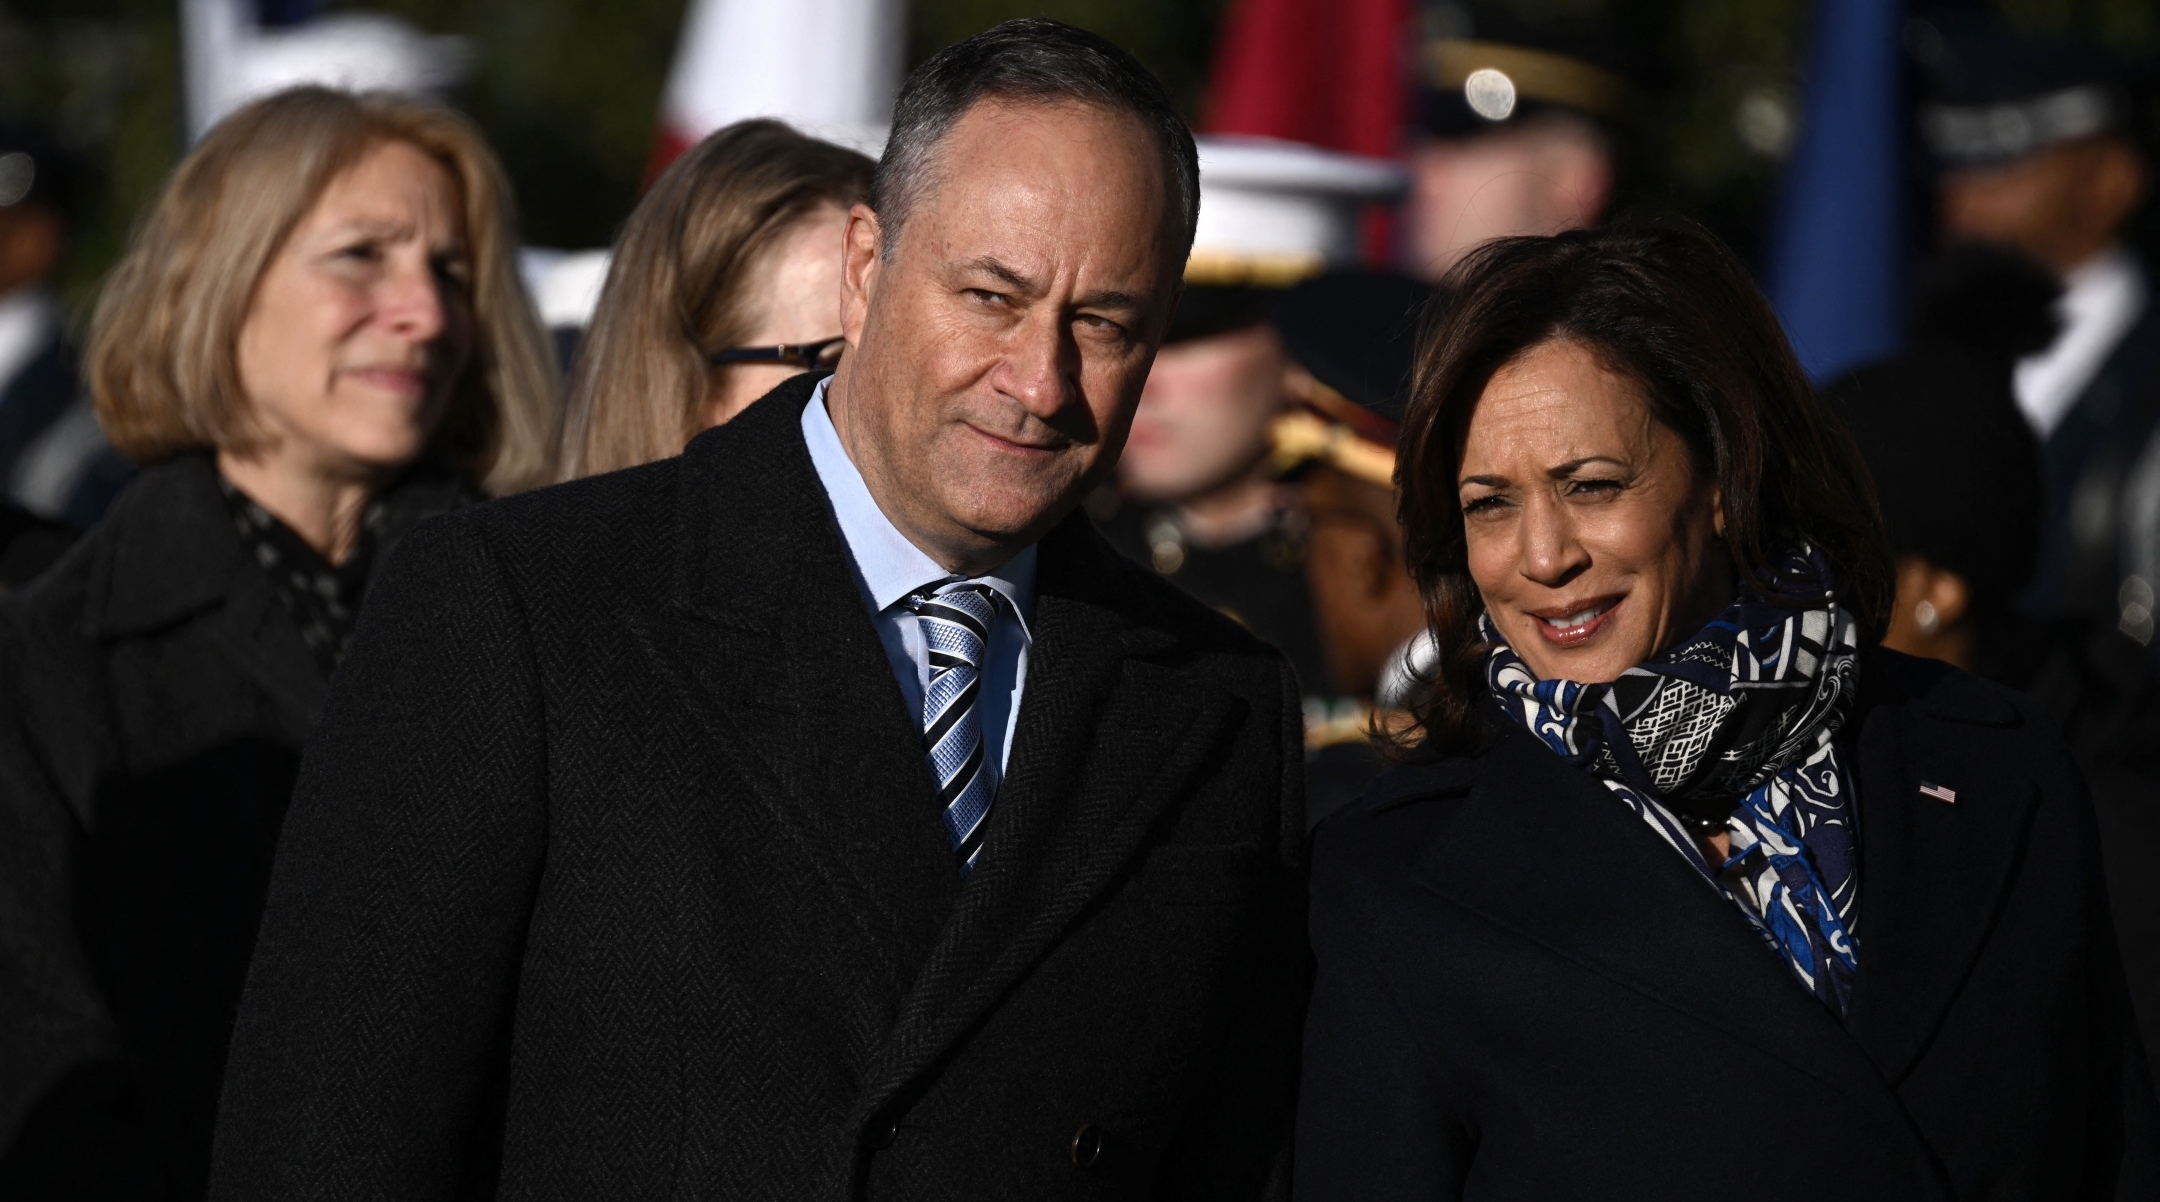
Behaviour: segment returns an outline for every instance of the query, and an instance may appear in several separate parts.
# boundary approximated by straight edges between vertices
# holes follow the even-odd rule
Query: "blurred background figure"
[[[1328,267],[1358,261],[1359,215],[1366,204],[1398,194],[1402,177],[1393,165],[1279,141],[1245,138],[1200,139],[1202,207],[1179,308],[1151,371],[1118,468],[1117,492],[1095,498],[1090,509],[1111,543],[1209,604],[1230,613],[1289,656],[1309,697],[1329,694],[1329,674],[1315,629],[1304,563],[1304,524],[1293,491],[1280,487],[1268,470],[1268,423],[1287,406],[1281,341],[1269,324],[1270,308],[1285,288]]]
[[[1909,654],[1939,659],[2028,694],[2064,734],[2093,794],[2117,933],[2148,1056],[2160,1067],[2160,877],[2151,868],[2160,851],[2160,684],[2140,647],[2107,616],[2034,616],[2021,612],[2017,599],[2037,570],[2046,505],[2041,449],[2013,387],[2013,366],[2058,340],[2056,276],[2016,252],[1968,246],[1923,276],[1910,347],[1903,355],[1850,372],[1830,387],[1829,398],[1855,436],[1875,483],[1897,566],[1897,595],[1884,645]]]
[[[463,38],[430,36],[405,20],[378,12],[332,11],[324,0],[181,0],[181,29],[186,72],[185,86],[189,141],[200,140],[225,117],[252,100],[297,86],[313,84],[353,91],[389,91],[441,100],[467,74],[472,50]]]
[[[565,481],[676,455],[694,434],[729,419],[791,374],[831,369],[839,354],[840,254],[848,209],[867,199],[874,162],[857,152],[806,136],[775,120],[750,120],[729,126],[706,138],[665,170],[628,220],[577,363],[564,424],[558,476]]]
[[[1435,295],[1432,287],[1404,275],[1351,269],[1310,279],[1289,290],[1275,307],[1275,322],[1286,352],[1285,390],[1298,404],[1272,423],[1270,469],[1296,483],[1308,525],[1306,567],[1333,688],[1307,687],[1308,821],[1313,822],[1354,796],[1385,766],[1370,741],[1377,709],[1383,726],[1391,728],[1426,657],[1424,604],[1406,568],[1395,481],[1395,446],[1410,384],[1415,339]]]
[[[102,293],[86,356],[86,377],[107,436],[144,467],[103,520],[45,577],[0,602],[0,814],[0,1104],[0,1197],[201,1197],[226,1046],[279,829],[300,756],[376,568],[404,533],[430,515],[540,481],[549,455],[555,375],[516,272],[509,198],[495,158],[464,119],[421,102],[303,88],[257,102],[226,119],[182,162]]]
[[[1597,224],[1617,189],[1615,154],[1617,123],[1628,103],[1630,86],[1611,58],[1625,41],[1600,21],[1572,12],[1567,19],[1532,21],[1504,6],[1443,3],[1426,7],[1418,55],[1414,118],[1405,155],[1412,185],[1402,218],[1402,260],[1414,273],[1437,280],[1466,252],[1493,237],[1550,233]]]
[[[1915,22],[1908,40],[1930,93],[1919,126],[1939,168],[1937,193],[1944,234],[2006,247],[2028,256],[2062,281],[2059,334],[2016,363],[2013,395],[2043,447],[2046,493],[2040,563],[2026,601],[2043,612],[2106,618],[2144,642],[2151,639],[2151,582],[2130,570],[2139,550],[2160,536],[2125,520],[2130,477],[2160,418],[2160,313],[2151,302],[2151,282],[2127,236],[2150,193],[2150,161],[2139,141],[2133,75],[2127,65],[2090,44],[2015,36],[1998,23],[1973,14],[1951,13]]]
[[[27,467],[34,477],[39,457],[27,454],[74,403],[79,390],[77,358],[49,284],[65,245],[79,185],[79,167],[46,131],[25,125],[0,125],[0,480],[9,484],[7,500],[0,500],[0,591],[23,585],[50,564],[72,539],[73,526],[53,519],[66,512],[64,504],[43,504],[43,514],[24,508],[17,484]],[[48,492],[65,493],[72,481],[64,481]]]
[[[744,120],[777,119],[812,138],[876,158],[888,133],[892,99],[905,68],[905,0],[690,0],[680,8],[680,23],[660,100],[659,127],[644,174],[645,183],[656,188],[664,170],[710,135]],[[570,371],[610,270],[608,250],[558,251],[528,247],[525,264],[541,313],[556,343],[559,361]]]

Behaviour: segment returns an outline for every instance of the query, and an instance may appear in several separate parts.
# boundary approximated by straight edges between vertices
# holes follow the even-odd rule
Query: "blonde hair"
[[[176,169],[98,298],[86,354],[85,374],[98,418],[112,445],[137,462],[151,463],[194,448],[249,448],[261,438],[239,377],[236,346],[260,281],[289,236],[335,178],[385,142],[407,143],[440,162],[458,184],[471,260],[475,350],[430,445],[496,495],[541,483],[546,476],[559,374],[516,268],[517,245],[507,180],[477,130],[461,116],[435,105],[396,96],[299,87],[253,102],[215,127]]]
[[[858,153],[806,136],[775,120],[750,120],[727,126],[703,140],[666,169],[634,211],[618,239],[608,277],[576,365],[564,422],[559,478],[568,480],[675,456],[700,429],[707,395],[725,368],[709,366],[707,356],[736,344],[748,333],[747,288],[761,255],[787,227],[827,205],[847,207],[867,198],[874,163]]]

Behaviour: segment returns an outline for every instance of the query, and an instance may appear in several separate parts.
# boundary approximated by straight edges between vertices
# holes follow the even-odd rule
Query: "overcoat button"
[[[873,1120],[866,1133],[868,1142],[871,1147],[882,1150],[891,1146],[896,1139],[898,1124],[895,1119],[880,1117]]]
[[[1075,1166],[1084,1170],[1093,1167],[1100,1158],[1104,1143],[1103,1133],[1095,1124],[1089,1123],[1080,1127],[1073,1136],[1070,1145],[1070,1157]]]

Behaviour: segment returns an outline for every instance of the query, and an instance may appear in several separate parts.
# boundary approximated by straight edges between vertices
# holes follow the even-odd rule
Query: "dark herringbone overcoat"
[[[1279,655],[1115,555],[1077,513],[1042,542],[1026,695],[983,857],[963,888],[947,848],[916,722],[904,705],[799,433],[805,375],[668,461],[480,507],[421,528],[385,570],[309,751],[283,838],[226,1080],[211,1192],[222,1199],[624,1199],[1254,1197],[1283,1176],[1304,988],[1298,690]]]

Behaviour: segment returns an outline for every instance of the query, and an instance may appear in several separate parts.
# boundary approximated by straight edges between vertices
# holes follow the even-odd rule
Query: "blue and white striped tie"
[[[932,670],[922,714],[928,761],[937,785],[949,840],[964,880],[982,848],[998,774],[988,764],[977,712],[980,672],[997,609],[993,591],[986,585],[962,579],[909,599],[910,608],[917,615]]]

